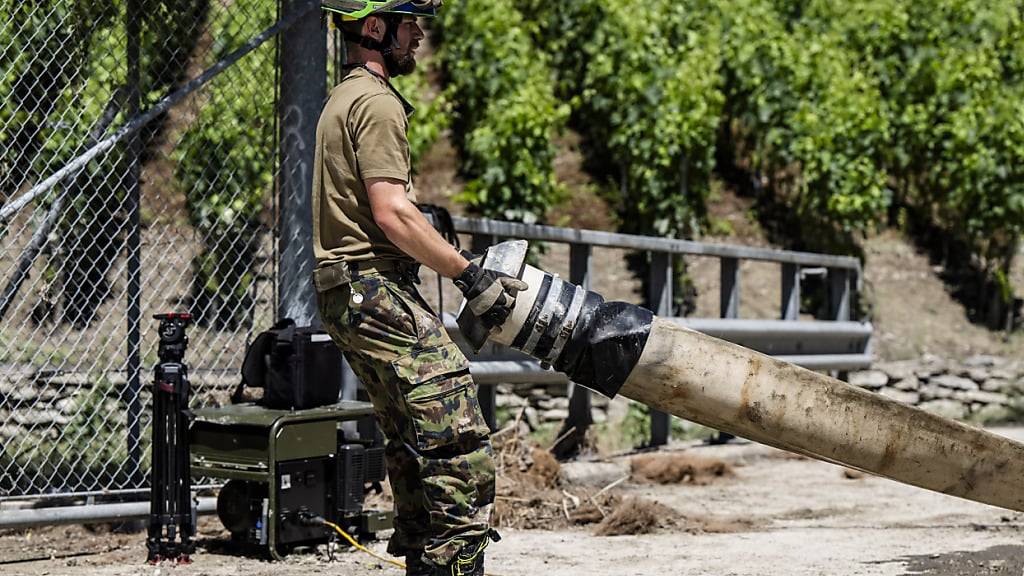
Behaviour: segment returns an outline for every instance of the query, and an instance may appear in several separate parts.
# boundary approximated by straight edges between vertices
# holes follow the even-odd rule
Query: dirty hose
[[[771,446],[857,469],[935,491],[1024,512],[1024,444],[917,409],[825,376],[677,325],[635,305],[610,301],[524,263],[526,241],[511,241],[489,248],[482,265],[523,279],[531,287],[518,296],[515,308],[499,333],[487,334],[467,310],[460,314],[459,325],[477,349],[488,339],[519,349],[567,374],[573,381],[610,397],[619,394],[665,412]]]

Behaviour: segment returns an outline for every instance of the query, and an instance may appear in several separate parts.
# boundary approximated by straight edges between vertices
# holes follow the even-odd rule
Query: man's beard
[[[393,52],[389,52],[385,57],[385,64],[388,70],[389,75],[393,77],[401,76],[410,74],[415,70],[416,64],[416,60],[414,55],[411,51],[401,56],[396,56]]]

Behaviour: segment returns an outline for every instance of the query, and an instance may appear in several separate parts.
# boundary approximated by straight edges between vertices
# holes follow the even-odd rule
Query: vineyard
[[[730,0],[496,1],[451,1],[429,28],[437,51],[413,76],[397,80],[419,110],[410,127],[413,156],[420,157],[442,133],[450,136],[465,185],[456,199],[472,214],[528,222],[545,222],[549,210],[572,193],[553,171],[560,138],[569,131],[579,135],[589,177],[624,232],[693,238],[716,228],[707,206],[716,185],[755,199],[756,214],[787,248],[859,254],[862,235],[884,228],[904,230],[942,262],[975,319],[999,327],[1015,303],[1010,272],[1024,229],[1024,3],[1013,0]],[[270,46],[232,71],[241,81],[219,83],[199,96],[193,118],[162,116],[142,133],[142,163],[171,163],[164,194],[184,196],[184,221],[203,238],[193,261],[192,309],[203,323],[229,328],[245,322],[259,268],[259,231],[271,213],[274,176],[274,93],[253,79],[274,76]],[[8,24],[0,32],[6,74],[0,81],[6,97],[0,104],[0,200],[49,174],[129,115],[124,66],[113,61],[124,49],[124,3],[49,1],[47,11],[26,3],[10,3],[0,14]],[[109,297],[111,269],[123,245],[124,187],[97,175],[123,172],[127,142],[69,182],[69,201],[83,217],[58,225],[67,247],[50,262],[52,317],[78,327],[90,326],[97,308]],[[205,0],[142,0],[139,104],[144,110],[188,77],[187,67],[207,67],[274,17],[274,3],[239,0],[224,10]],[[160,142],[178,141],[170,159],[160,157]]]
[[[909,232],[959,275],[956,281],[977,319],[998,325],[1014,298],[1008,274],[1024,231],[1024,32],[1021,2],[861,0],[621,1],[572,0],[553,2],[453,2],[440,21],[441,60],[455,116],[452,126],[469,185],[461,197],[472,211],[497,218],[540,219],[562,191],[553,176],[551,141],[567,128],[582,134],[587,163],[626,232],[695,237],[712,227],[707,208],[711,181],[717,180],[755,198],[759,216],[785,232],[780,240],[795,248],[857,253],[861,235],[890,226]]]

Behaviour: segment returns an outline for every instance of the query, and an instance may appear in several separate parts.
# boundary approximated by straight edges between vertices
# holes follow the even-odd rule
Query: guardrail
[[[720,259],[720,318],[674,318],[677,322],[691,328],[815,370],[847,371],[871,366],[871,324],[856,321],[857,299],[861,285],[861,261],[852,257],[574,229],[453,216],[455,231],[472,236],[475,251],[510,238],[569,244],[569,281],[589,289],[594,278],[593,247],[626,249],[649,252],[651,264],[645,305],[661,317],[672,316],[673,255],[713,257]],[[517,351],[488,346],[476,355],[460,336],[451,315],[446,315],[445,324],[472,361],[472,371],[481,388],[481,404],[488,421],[494,426],[496,383],[569,383],[569,415],[559,435],[580,440],[591,423],[589,390],[571,385],[565,376],[542,368],[538,362]],[[772,262],[782,266],[780,319],[740,319],[741,260]],[[824,276],[827,307],[815,320],[800,320],[801,286],[805,276]],[[669,415],[658,412],[651,417],[651,446],[667,443],[669,433]]]

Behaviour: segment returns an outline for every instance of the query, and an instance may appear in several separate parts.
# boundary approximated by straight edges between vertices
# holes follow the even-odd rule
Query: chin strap
[[[397,25],[401,17],[396,18],[391,14],[384,14],[379,16],[385,21],[385,30],[384,39],[379,41],[367,36],[346,32],[344,34],[346,40],[354,41],[361,47],[366,49],[380,52],[385,58],[389,55],[398,44],[397,35]]]

